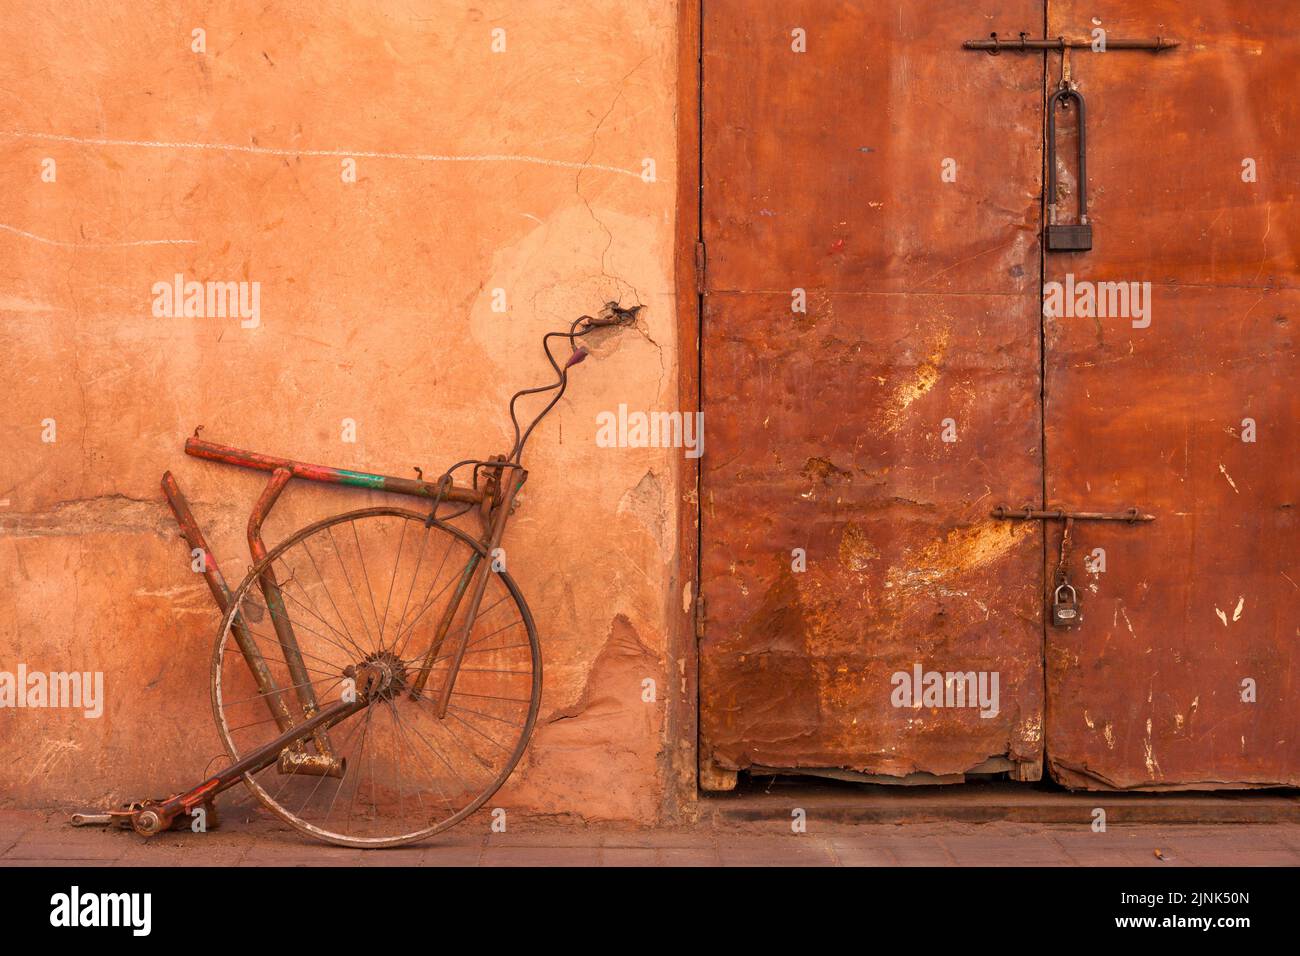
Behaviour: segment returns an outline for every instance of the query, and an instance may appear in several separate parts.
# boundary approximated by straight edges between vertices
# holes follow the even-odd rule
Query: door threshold
[[[1300,821],[1300,794],[1293,790],[1180,791],[1176,792],[1068,792],[1055,787],[1000,781],[983,781],[952,785],[897,786],[867,783],[844,783],[800,777],[772,777],[750,780],[743,776],[734,792],[702,794],[697,805],[702,817],[718,824],[759,823],[780,820],[788,825],[790,808],[802,808],[809,818],[844,824],[896,824],[930,822],[990,823],[1003,822],[1091,825],[1095,809],[1104,808],[1108,825],[1141,824],[1262,824]]]

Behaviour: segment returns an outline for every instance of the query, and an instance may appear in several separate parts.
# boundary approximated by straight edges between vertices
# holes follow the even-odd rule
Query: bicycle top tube
[[[438,497],[439,483],[413,479],[396,477],[301,462],[245,450],[195,437],[186,439],[185,454],[200,458],[262,471],[289,470],[294,477],[317,482],[364,488],[428,499]],[[480,490],[464,486],[454,485],[443,490],[442,500],[470,504],[481,503],[485,494]]]

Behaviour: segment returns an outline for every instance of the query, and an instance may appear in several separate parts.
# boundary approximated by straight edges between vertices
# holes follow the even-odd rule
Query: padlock
[[[1086,109],[1082,94],[1072,87],[1062,87],[1050,98],[1048,104],[1048,187],[1048,222],[1045,232],[1046,250],[1052,252],[1087,251],[1092,248],[1092,225],[1088,222],[1087,207],[1086,157]],[[1056,114],[1057,104],[1072,98],[1076,102],[1078,114],[1078,224],[1057,224]]]
[[[1057,627],[1068,627],[1078,623],[1081,619],[1076,589],[1067,583],[1062,583],[1054,590],[1052,609],[1052,624]],[[1063,597],[1064,592],[1068,592],[1068,600]]]
[[[1047,250],[1052,252],[1089,251],[1092,247],[1092,239],[1091,224],[1083,222],[1078,224],[1049,224],[1047,232]]]

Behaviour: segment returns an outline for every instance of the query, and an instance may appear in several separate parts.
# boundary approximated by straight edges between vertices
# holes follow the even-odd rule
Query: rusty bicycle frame
[[[193,457],[270,473],[269,481],[251,510],[246,541],[298,701],[298,711],[285,699],[287,688],[278,686],[242,616],[252,611],[236,610],[230,629],[280,735],[190,789],[162,799],[136,801],[119,809],[73,813],[72,825],[115,825],[148,837],[186,822],[186,818],[202,807],[211,826],[215,820],[214,798],[246,777],[275,765],[282,774],[343,777],[347,761],[334,755],[328,735],[332,727],[378,700],[373,692],[385,678],[373,661],[346,668],[345,675],[356,682],[356,698],[322,707],[314,692],[262,536],[262,526],[288,484],[295,479],[403,495],[432,502],[426,525],[433,523],[442,504],[462,505],[449,519],[476,510],[482,527],[479,551],[472,552],[408,691],[413,700],[424,696],[432,669],[451,633],[453,622],[468,595],[464,617],[453,633],[447,678],[433,696],[436,716],[443,719],[492,570],[492,563],[481,558],[500,546],[515,500],[528,475],[521,465],[522,450],[538,423],[552,410],[566,391],[568,370],[589,354],[575,340],[597,329],[633,323],[642,306],[624,309],[610,301],[598,317],[580,316],[567,330],[545,333],[542,346],[557,377],[551,384],[516,391],[509,404],[515,443],[508,454],[456,462],[435,482],[318,465],[244,450],[197,437],[198,431],[185,442],[185,452]],[[169,470],[162,476],[162,491],[223,616],[230,614],[234,596],[180,487]],[[524,430],[516,415],[516,403],[523,397],[551,391],[556,393]],[[562,367],[549,350],[551,338],[567,338],[573,351]],[[472,465],[472,481],[457,485],[454,472]],[[311,740],[315,754],[305,747]]]

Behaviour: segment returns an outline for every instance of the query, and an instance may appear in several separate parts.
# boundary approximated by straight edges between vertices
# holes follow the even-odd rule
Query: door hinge
[[[705,626],[705,598],[701,594],[696,601],[695,612],[695,632],[697,640],[702,640],[704,636]]]
[[[706,290],[706,252],[705,243],[696,241],[695,250],[696,294],[704,294]]]

